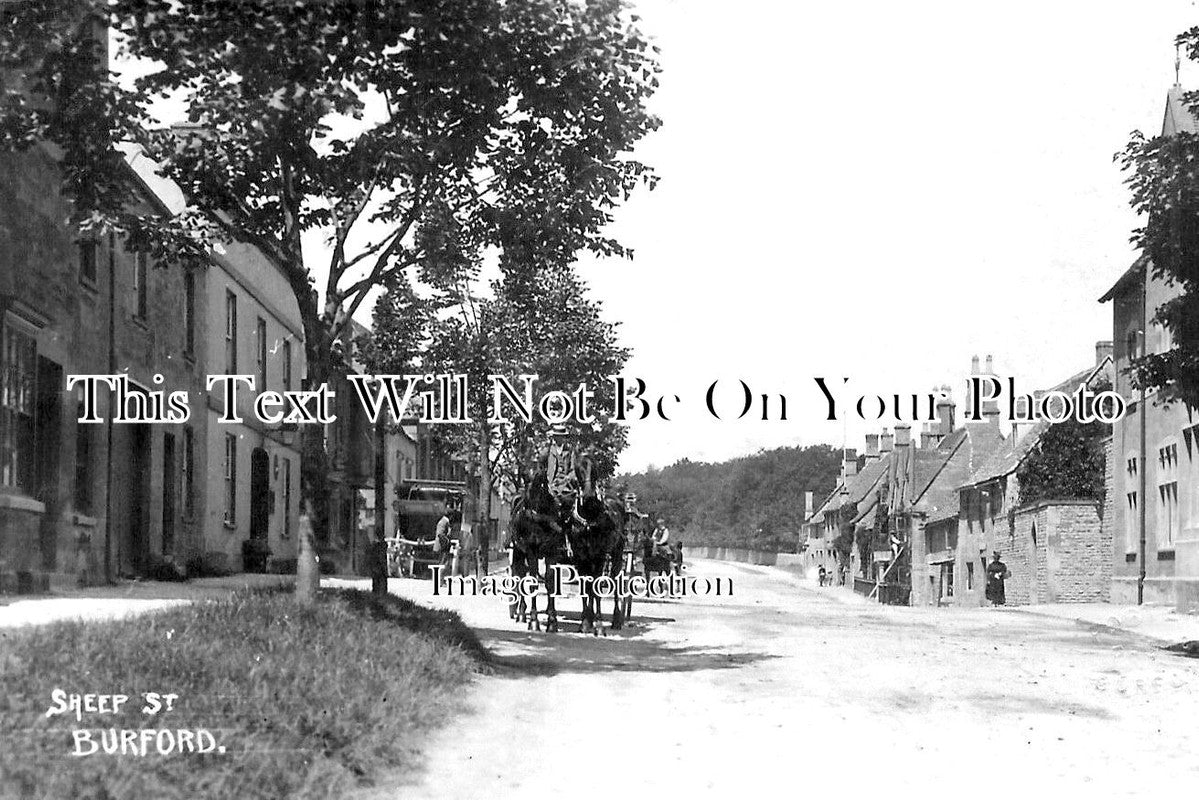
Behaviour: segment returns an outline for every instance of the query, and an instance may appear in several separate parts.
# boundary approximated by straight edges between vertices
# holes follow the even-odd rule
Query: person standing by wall
[[[1006,566],[1001,560],[1001,554],[998,550],[993,555],[993,561],[987,566],[985,595],[994,607],[1005,605],[1005,580],[1011,576]]]

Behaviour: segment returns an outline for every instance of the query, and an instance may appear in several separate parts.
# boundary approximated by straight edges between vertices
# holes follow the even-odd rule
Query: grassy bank
[[[381,772],[417,766],[422,738],[454,709],[468,676],[486,663],[486,653],[454,613],[428,610],[393,596],[377,600],[365,592],[325,591],[316,607],[301,608],[284,592],[252,592],[119,622],[55,624],[0,634],[0,798],[337,798]],[[117,713],[93,697],[93,710],[46,715],[70,702],[54,690],[69,694],[128,695]],[[118,753],[106,754],[104,745],[117,745]]]

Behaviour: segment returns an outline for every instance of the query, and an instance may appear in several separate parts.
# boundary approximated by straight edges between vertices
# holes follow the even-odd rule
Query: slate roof
[[[1148,263],[1148,258],[1142,255],[1133,263],[1117,281],[1098,301],[1104,303],[1123,293],[1132,287],[1141,285],[1145,268]]]
[[[1174,84],[1168,92],[1166,106],[1163,119],[1162,135],[1167,136],[1177,133],[1194,133],[1199,132],[1199,122],[1185,102],[1186,93],[1179,84]]]
[[[1182,132],[1190,134],[1199,133],[1199,122],[1185,102],[1186,93],[1179,84],[1175,84],[1168,92],[1166,105],[1163,116],[1162,135],[1167,136]],[[1142,255],[1130,266],[1110,289],[1098,300],[1105,303],[1129,288],[1142,282],[1144,270],[1148,262],[1147,256]]]
[[[1027,455],[1031,452],[1052,423],[1039,419],[1027,433],[1018,439],[1014,436],[1008,437],[1007,446],[997,449],[960,485],[963,487],[977,485],[1009,474],[1015,471]],[[1082,384],[1089,384],[1110,365],[1111,360],[1109,355],[1100,363],[1085,369],[1045,391],[1056,391],[1072,393]]]
[[[844,503],[856,504],[860,502],[870,494],[881,478],[887,474],[893,455],[889,453],[866,464],[862,470],[848,481],[847,492],[844,499]]]

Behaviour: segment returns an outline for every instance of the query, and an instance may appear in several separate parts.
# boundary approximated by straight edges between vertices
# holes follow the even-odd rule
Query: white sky
[[[1091,363],[1095,340],[1111,338],[1110,308],[1096,301],[1134,258],[1127,240],[1135,224],[1114,156],[1135,128],[1157,133],[1174,69],[1174,36],[1199,21],[1194,1],[1162,0],[1149,4],[1013,0],[999,5],[930,0],[801,3],[788,0],[635,0],[644,27],[662,48],[662,87],[652,104],[665,123],[637,152],[663,179],[655,192],[643,191],[619,211],[611,232],[637,252],[633,261],[583,259],[582,272],[635,354],[625,373],[645,378],[652,393],[678,394],[683,401],[672,421],[634,423],[621,468],[632,471],[680,459],[721,460],[775,446],[821,442],[861,448],[862,433],[894,422],[830,424],[813,377],[850,378],[858,393],[922,392],[949,382],[960,401],[972,354],[993,354],[997,371],[1029,390],[1057,382]],[[703,408],[704,391],[717,378],[788,396],[789,421],[715,421]],[[1183,63],[1182,84],[1199,85],[1199,68]]]
[[[630,471],[679,459],[720,460],[774,446],[823,442],[862,448],[861,434],[887,423],[829,424],[813,376],[846,377],[864,393],[922,392],[950,382],[960,402],[971,355],[994,354],[997,373],[1014,375],[1029,390],[1054,383],[1090,364],[1096,339],[1111,339],[1111,307],[1096,302],[1134,258],[1128,239],[1135,222],[1114,156],[1134,129],[1159,131],[1167,90],[1174,80],[1174,36],[1199,21],[1194,3],[1011,2],[987,4],[924,0],[808,4],[774,0],[637,0],[645,27],[663,48],[663,85],[653,104],[665,124],[639,151],[663,176],[658,190],[640,195],[621,210],[613,233],[637,251],[634,262],[586,262],[583,272],[635,353],[628,370],[661,392],[678,393],[689,408],[685,420],[637,423],[620,465]],[[758,392],[784,392],[789,397],[789,422],[715,421],[703,409],[703,391],[715,378],[744,379]],[[1199,82],[1199,68],[1183,63],[1182,84]]]

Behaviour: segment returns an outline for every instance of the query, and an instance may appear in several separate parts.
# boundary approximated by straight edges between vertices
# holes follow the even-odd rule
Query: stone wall
[[[1110,529],[1103,526],[1095,502],[1079,500],[1058,500],[1041,502],[1015,511],[1009,546],[1001,555],[1011,574],[1006,586],[1006,601],[1011,604],[1106,602],[1109,598],[1112,574],[1110,554],[1112,546]]]
[[[802,575],[805,571],[805,560],[803,555],[754,550],[742,548],[709,547],[705,546],[691,547],[684,546],[684,557],[697,557],[767,566],[776,566]]]

